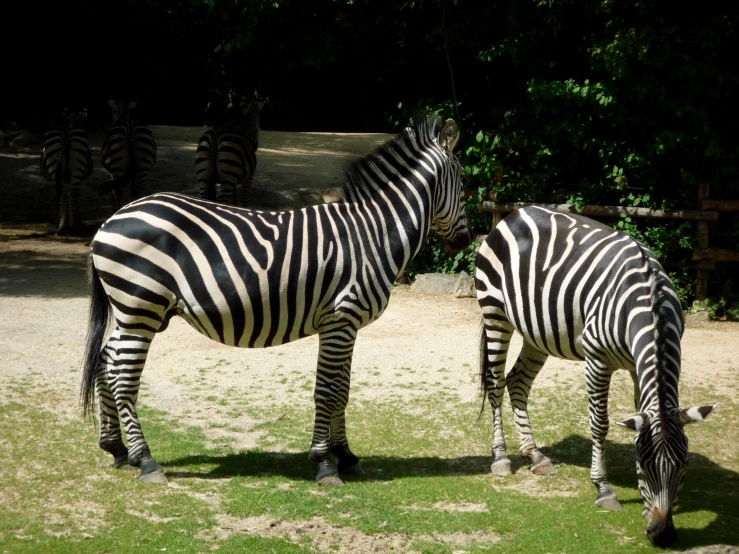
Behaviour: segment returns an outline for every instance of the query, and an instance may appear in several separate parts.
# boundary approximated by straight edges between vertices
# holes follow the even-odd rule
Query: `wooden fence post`
[[[494,230],[503,218],[504,214],[501,212],[492,212],[492,226],[491,230]],[[498,184],[502,183],[504,175],[504,166],[501,164],[498,171],[494,177],[493,182]],[[490,195],[490,199],[495,202],[499,202],[501,200],[501,196],[499,192],[495,192]]]
[[[709,272],[703,269],[697,269],[697,279],[695,291],[695,300],[705,300],[707,297],[708,288]],[[697,231],[696,246],[694,250],[704,250],[708,248],[708,221],[697,221],[696,227]],[[698,192],[699,208],[703,207],[701,202],[709,196],[709,183],[700,183]]]

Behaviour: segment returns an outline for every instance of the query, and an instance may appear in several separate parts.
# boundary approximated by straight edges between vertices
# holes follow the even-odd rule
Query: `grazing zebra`
[[[200,188],[200,197],[234,205],[249,206],[252,180],[257,165],[256,154],[259,138],[259,115],[266,101],[255,93],[254,99],[243,100],[235,106],[230,105],[221,110],[217,123],[202,136],[198,143],[196,155],[196,171]],[[241,183],[241,197],[239,202],[236,190]],[[221,194],[217,197],[216,186],[221,183]]]
[[[521,456],[531,459],[531,471],[539,475],[556,472],[549,459],[539,451],[533,437],[526,404],[533,381],[549,355],[572,360],[585,360],[592,444],[591,480],[598,489],[597,506],[608,509],[622,508],[606,477],[604,445],[609,425],[607,408],[610,380],[615,369],[628,369],[634,382],[637,415],[619,423],[636,431],[637,475],[648,521],[647,535],[657,545],[671,544],[676,537],[671,513],[684,479],[688,442],[682,425],[704,419],[714,407],[710,406],[679,410],[678,396],[683,318],[681,306],[673,285],[651,252],[630,236],[582,216],[562,213],[539,207],[527,207],[507,216],[487,238],[478,253],[475,278],[478,301],[484,313],[480,350],[481,380],[492,407],[494,420],[493,473],[502,476],[511,475],[502,426],[501,409],[503,390],[506,386],[512,403]],[[512,370],[504,377],[508,346],[514,329],[524,337],[524,345]]]
[[[86,133],[82,125],[87,115],[86,108],[76,113],[65,108],[62,118],[62,123],[59,128],[45,133],[40,163],[41,173],[56,185],[57,201],[59,208],[59,220],[57,235],[78,233],[80,229],[77,212],[80,184],[92,174],[93,164]]]
[[[166,482],[163,470],[152,457],[143,436],[135,408],[141,373],[154,335],[164,330],[172,316],[179,315],[201,333],[220,343],[247,348],[277,346],[309,335],[320,334],[315,392],[315,418],[309,459],[318,465],[317,483],[336,487],[343,484],[329,455],[338,456],[338,472],[359,472],[359,460],[349,448],[345,430],[345,408],[349,398],[351,359],[358,330],[376,320],[386,308],[395,279],[420,248],[431,229],[447,240],[452,249],[462,250],[473,240],[464,206],[461,167],[452,152],[460,134],[454,121],[448,119],[443,128],[437,118],[422,119],[370,155],[354,164],[347,174],[343,200],[287,212],[263,212],[228,206],[179,194],[159,193],[131,203],[103,224],[91,244],[92,301],[82,386],[83,412],[89,412],[97,390],[100,419],[100,447],[114,455],[114,464],[140,467],[143,482]],[[116,325],[107,343],[102,343],[111,313]],[[122,440],[119,416],[128,438],[128,450]]]
[[[108,131],[101,149],[101,157],[103,165],[107,171],[111,173],[114,179],[100,187],[99,191],[103,193],[113,191],[113,208],[116,212],[120,206],[124,187],[130,183],[133,199],[140,198],[148,193],[148,173],[155,164],[157,157],[157,147],[150,128],[139,121],[134,120],[131,112],[135,109],[137,102],[133,101],[125,104],[111,98],[108,103],[112,110],[112,126]]]

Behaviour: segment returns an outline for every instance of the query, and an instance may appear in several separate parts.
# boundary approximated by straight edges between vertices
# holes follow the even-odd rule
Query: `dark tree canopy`
[[[45,4],[41,18],[34,3],[18,3],[6,43],[4,97],[0,121],[43,119],[66,107],[88,107],[90,121],[108,122],[107,97],[137,98],[141,117],[152,124],[201,125],[214,74],[222,69],[237,86],[269,95],[272,105],[263,112],[263,128],[277,130],[394,131],[421,108],[458,119],[464,133],[464,161],[472,186],[486,192],[494,190],[509,200],[640,205],[662,208],[696,208],[698,183],[710,183],[712,198],[739,198],[739,146],[737,138],[739,76],[737,26],[739,8],[727,3],[684,4],[650,1],[626,2],[583,0],[476,1],[454,0],[273,0],[116,0]],[[688,257],[696,234],[690,224],[641,224],[624,219],[617,224],[649,244],[660,257]],[[712,246],[738,248],[739,225],[729,216],[711,227]],[[487,223],[478,217],[481,232]],[[493,184],[502,169],[504,178]]]

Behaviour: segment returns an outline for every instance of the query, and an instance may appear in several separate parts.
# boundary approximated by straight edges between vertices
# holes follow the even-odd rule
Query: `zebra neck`
[[[678,407],[681,352],[680,344],[682,323],[675,316],[673,303],[663,297],[654,299],[660,302],[653,306],[649,315],[651,327],[641,342],[641,347],[633,352],[638,377],[640,384],[640,411],[664,415],[671,409]]]
[[[350,204],[356,213],[358,223],[372,231],[370,235],[375,236],[378,247],[389,253],[392,260],[392,269],[396,278],[420,249],[429,231],[431,224],[431,208],[436,182],[435,178],[422,182],[417,179],[412,179],[384,182],[375,182],[365,178],[360,181],[352,179],[344,185],[344,202]],[[362,171],[364,178],[369,176]]]

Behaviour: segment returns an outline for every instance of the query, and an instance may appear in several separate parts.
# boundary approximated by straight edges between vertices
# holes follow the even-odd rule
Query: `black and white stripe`
[[[196,153],[196,170],[200,192],[200,197],[228,204],[248,207],[251,199],[251,187],[257,164],[256,152],[258,148],[260,127],[259,116],[265,102],[255,93],[255,98],[239,102],[236,106],[226,106],[217,117],[217,123],[204,134],[199,140]],[[240,199],[236,190],[241,185]],[[221,185],[220,195],[217,190],[217,184]]]
[[[81,183],[91,175],[93,166],[87,135],[83,127],[83,122],[87,115],[87,109],[75,113],[65,108],[62,118],[62,124],[56,129],[45,133],[40,163],[41,171],[46,178],[55,183],[59,210],[59,221],[57,234],[75,233],[80,229],[77,213],[79,194]]]
[[[101,187],[100,192],[113,191],[113,208],[115,212],[120,207],[124,187],[130,185],[133,200],[148,194],[148,174],[155,164],[157,157],[157,146],[150,128],[133,118],[132,111],[136,108],[137,102],[130,102],[126,104],[110,98],[109,105],[112,110],[112,125],[107,133],[101,149],[101,157],[104,168],[113,175],[113,180]]]
[[[475,274],[478,301],[484,312],[481,342],[481,378],[494,415],[493,473],[503,476],[511,474],[502,426],[501,405],[504,388],[508,387],[522,456],[531,459],[533,473],[548,474],[555,471],[549,459],[540,452],[534,440],[527,411],[530,388],[548,356],[586,361],[586,379],[593,444],[591,479],[598,489],[597,506],[609,509],[622,508],[607,481],[604,446],[609,426],[607,406],[611,376],[616,369],[628,369],[635,385],[635,402],[639,415],[620,423],[638,431],[636,438],[639,486],[650,522],[647,533],[655,545],[671,544],[676,536],[671,514],[684,478],[688,442],[682,425],[706,417],[712,406],[680,411],[678,402],[683,314],[675,287],[651,252],[629,235],[582,216],[566,214],[539,207],[527,207],[507,216],[491,233],[479,250]],[[514,329],[522,335],[525,343],[512,370],[504,376],[508,346]]]
[[[203,334],[220,343],[247,348],[275,346],[319,333],[320,341],[314,397],[316,412],[309,458],[320,466],[317,479],[321,484],[341,485],[329,454],[339,457],[338,471],[357,470],[359,459],[350,451],[345,431],[345,408],[348,401],[352,352],[358,330],[376,320],[387,306],[395,279],[419,250],[425,237],[433,229],[457,251],[469,245],[472,239],[464,206],[461,167],[452,152],[458,137],[457,125],[449,119],[441,130],[437,119],[422,120],[349,169],[342,200],[289,212],[265,212],[227,206],[178,194],[157,194],[129,204],[103,224],[92,243],[91,265],[93,290],[82,394],[87,411],[97,389],[101,423],[100,446],[114,455],[116,462],[142,466],[142,480],[165,481],[144,440],[135,407],[140,377],[152,339],[177,314]],[[107,343],[103,343],[110,310],[116,326]],[[123,445],[119,417],[125,428],[129,449]]]

